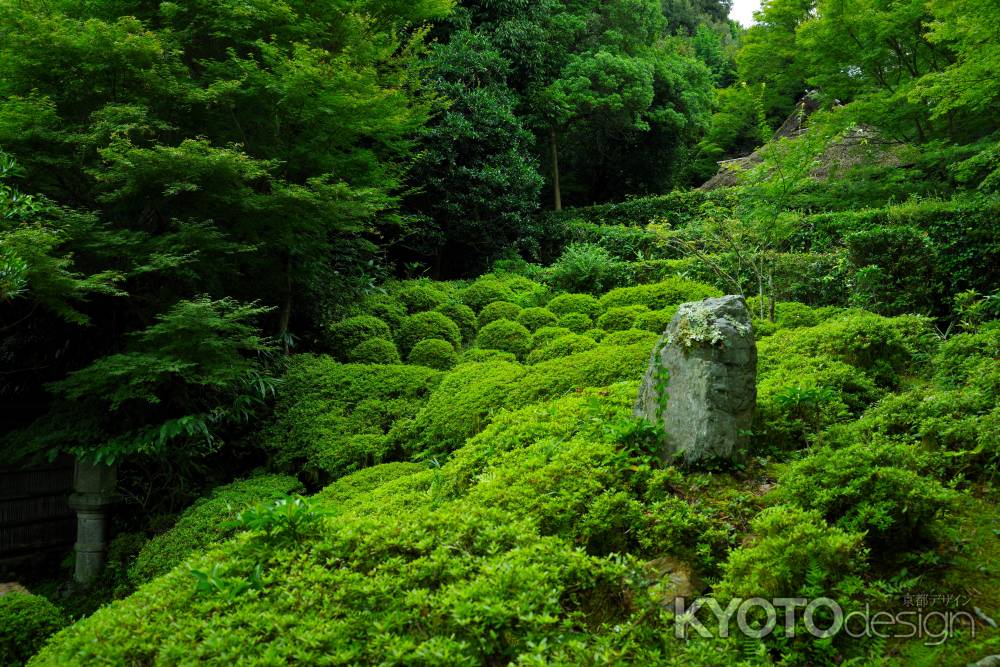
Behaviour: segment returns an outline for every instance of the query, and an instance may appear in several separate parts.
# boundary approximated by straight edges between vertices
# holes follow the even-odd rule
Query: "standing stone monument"
[[[634,409],[634,415],[664,426],[666,446],[665,459],[679,458],[688,463],[706,460],[733,458],[747,437],[756,401],[756,348],[749,311],[742,296],[725,296],[681,305],[655,348]]]
[[[97,464],[77,458],[74,473],[74,491],[69,500],[70,507],[77,512],[77,540],[75,546],[76,557],[74,578],[77,583],[85,584],[90,582],[99,575],[104,565],[108,539],[107,526],[108,522],[107,511],[114,500],[114,493],[117,481],[116,468],[112,466]]]

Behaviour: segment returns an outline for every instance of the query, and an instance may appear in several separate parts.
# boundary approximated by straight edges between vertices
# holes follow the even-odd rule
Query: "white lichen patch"
[[[713,309],[705,303],[682,304],[679,310],[678,324],[674,333],[668,337],[668,343],[675,343],[687,349],[697,344],[718,345],[724,343],[726,336],[720,325],[724,321],[734,328],[741,336],[748,336],[751,330],[748,325],[726,319],[715,318]]]

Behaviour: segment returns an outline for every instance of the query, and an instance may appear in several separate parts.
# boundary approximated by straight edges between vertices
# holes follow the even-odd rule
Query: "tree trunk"
[[[550,127],[550,144],[551,152],[552,174],[554,205],[555,211],[562,211],[560,180],[556,131],[554,127]]]
[[[292,299],[293,295],[292,282],[292,264],[291,257],[287,255],[285,263],[286,282],[284,300],[281,309],[279,327],[279,336],[284,346],[286,354],[289,350],[287,335],[289,327],[292,308]]]

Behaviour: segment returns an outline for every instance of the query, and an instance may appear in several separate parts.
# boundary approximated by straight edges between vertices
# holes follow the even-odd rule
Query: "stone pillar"
[[[731,459],[747,439],[756,402],[756,348],[749,311],[742,296],[726,296],[681,305],[654,351],[633,414],[663,426],[665,435],[665,460],[681,459],[687,463],[716,459]]]
[[[116,467],[92,463],[77,458],[75,465],[74,478],[74,491],[69,500],[70,507],[77,512],[77,540],[75,546],[76,557],[74,578],[77,583],[85,584],[90,582],[99,575],[104,565],[107,545],[107,509],[113,503],[116,484]]]

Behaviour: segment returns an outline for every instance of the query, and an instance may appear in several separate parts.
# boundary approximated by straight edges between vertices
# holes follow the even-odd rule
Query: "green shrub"
[[[296,355],[291,358],[278,394],[272,418],[261,431],[260,444],[270,455],[272,465],[282,470],[299,474],[317,483],[323,483],[364,466],[380,462],[390,450],[387,442],[379,438],[388,434],[397,421],[412,418],[420,409],[442,376],[439,372],[423,366],[338,364],[328,357],[309,355]]]
[[[44,597],[18,592],[11,592],[0,596],[0,664],[11,667],[19,667],[25,664],[42,646],[48,638],[67,623],[60,609]]]
[[[479,313],[484,307],[493,302],[502,301],[512,302],[515,298],[515,294],[511,289],[494,278],[480,278],[461,292],[461,299],[463,303],[471,308],[474,312]]]
[[[884,394],[868,376],[849,365],[822,355],[808,356],[767,348],[758,377],[757,392],[757,412],[754,419],[755,440],[771,451],[798,448],[817,437],[821,430],[833,424],[858,415]],[[770,355],[779,355],[773,360]]]
[[[641,313],[634,321],[634,327],[659,334],[663,334],[677,310],[677,307],[669,307]]]
[[[506,319],[502,319],[489,323],[480,329],[477,339],[477,346],[486,349],[494,349],[514,353],[519,359],[524,357],[532,348],[532,333],[521,324]]]
[[[517,357],[513,353],[491,349],[474,348],[466,349],[461,358],[461,363],[479,363],[489,361],[498,361],[517,362]]]
[[[484,327],[491,323],[502,319],[516,321],[521,313],[523,309],[519,306],[513,303],[504,301],[498,301],[489,304],[483,308],[479,315],[478,319],[480,327]]]
[[[416,344],[413,348],[408,358],[408,363],[427,367],[439,370],[447,370],[455,365],[457,358],[456,351],[450,342],[440,339],[425,339]]]
[[[400,302],[402,302],[406,308],[408,313],[411,314],[433,310],[444,303],[445,297],[440,291],[430,284],[415,284],[400,290],[396,295]]]
[[[884,555],[890,555],[900,548],[933,542],[936,519],[947,513],[954,501],[954,494],[935,479],[923,474],[938,464],[914,447],[878,440],[861,442],[842,448],[823,447],[790,466],[780,479],[774,496],[780,501],[798,504],[806,509],[818,511],[830,522],[847,531],[864,532],[867,543]]]
[[[931,382],[918,384],[904,393],[888,396],[867,412],[858,427],[867,433],[874,433],[944,453],[949,477],[963,476],[972,480],[993,481],[1000,475],[1000,439],[996,430],[1000,420],[1000,325],[992,324],[975,333],[958,334],[942,344],[932,363],[935,372]]]
[[[601,345],[622,346],[629,346],[641,343],[649,346],[649,351],[651,355],[653,348],[659,338],[659,335],[650,331],[635,329],[627,329],[608,333],[601,341]]]
[[[413,426],[414,440],[400,443],[413,457],[428,458],[452,451],[460,446],[469,438],[487,425],[494,411],[510,405],[510,391],[524,375],[525,369],[518,364],[501,361],[461,364],[447,375],[416,417]]]
[[[463,343],[469,343],[474,339],[478,329],[478,324],[476,316],[472,309],[464,304],[454,302],[450,302],[437,307],[436,311],[443,314],[458,325],[461,335]]]
[[[407,314],[406,306],[396,299],[386,294],[374,294],[367,297],[361,304],[360,309],[363,313],[369,315],[379,318],[389,325],[392,330],[396,330],[400,325]]]
[[[421,312],[405,318],[397,333],[396,340],[400,353],[408,356],[415,345],[422,340],[431,339],[443,339],[452,344],[456,349],[460,347],[461,341],[461,334],[457,325],[444,315],[438,312]]]
[[[796,597],[805,595],[807,587],[827,593],[834,591],[839,581],[863,573],[865,557],[861,544],[863,536],[828,525],[819,512],[804,510],[794,505],[778,505],[764,510],[750,523],[754,541],[731,552],[723,568],[724,576],[713,592],[722,599],[759,597],[769,599],[780,597]]]
[[[551,266],[550,278],[554,287],[563,291],[597,294],[617,284],[622,263],[615,259],[605,248],[589,243],[575,243],[568,246],[556,262]]]
[[[511,391],[510,399],[513,405],[519,406],[559,396],[569,391],[591,387],[604,387],[623,381],[633,381],[637,384],[646,368],[652,347],[644,343],[625,346],[608,345],[603,343],[596,348],[564,357],[541,362],[527,367],[527,374]]]
[[[363,364],[401,364],[400,356],[395,344],[390,340],[379,338],[371,338],[357,345],[348,356],[348,362]]]
[[[560,317],[556,323],[557,327],[565,328],[575,333],[582,333],[593,326],[593,322],[590,317],[582,313],[570,312]]]
[[[556,339],[573,333],[570,329],[559,326],[554,327],[542,327],[535,332],[533,338],[533,347],[537,349],[551,342]]]
[[[528,355],[527,363],[532,364],[561,357],[595,348],[597,345],[591,338],[577,334],[570,334],[558,338],[533,351]]]
[[[329,485],[310,498],[314,501],[325,508],[331,508],[344,509],[381,486],[388,483],[426,470],[426,465],[406,462],[394,462],[371,466],[345,476]]]
[[[640,317],[650,312],[646,306],[640,305],[615,307],[609,309],[597,319],[597,327],[607,332],[614,331],[620,331],[634,328],[637,321]]]
[[[606,332],[602,329],[597,328],[593,328],[586,331],[582,334],[592,338],[598,342],[602,342],[605,336],[606,336]]]
[[[549,300],[550,294],[549,288],[524,276],[512,273],[503,273],[495,272],[484,277],[488,278],[493,277],[502,285],[511,291],[514,295],[512,299],[507,299],[519,305],[523,308],[537,307],[543,305]]]
[[[129,578],[137,585],[147,582],[171,570],[195,552],[221,541],[233,533],[236,527],[229,525],[240,511],[262,502],[275,500],[305,490],[295,477],[283,475],[262,475],[238,481],[216,488],[207,496],[199,500],[181,514],[174,526],[165,532],[152,538],[142,549],[129,571]]]
[[[349,353],[362,343],[370,339],[377,338],[392,340],[392,333],[387,323],[371,315],[363,315],[349,318],[333,324],[329,327],[328,336],[328,346],[339,358],[346,359]]]
[[[607,312],[611,309],[628,306],[644,306],[651,310],[657,310],[687,302],[722,296],[722,292],[715,287],[681,277],[673,277],[654,284],[620,288],[610,291],[599,299],[600,312]]]
[[[557,315],[566,315],[572,313],[581,313],[590,317],[596,315],[598,311],[598,302],[597,298],[589,294],[584,294],[566,293],[555,297],[546,305],[549,310]]]
[[[555,325],[557,321],[557,317],[552,312],[545,308],[540,307],[526,308],[517,316],[516,321],[526,327],[529,331],[533,332],[542,327]]]
[[[758,352],[762,363],[759,370],[766,373],[770,364],[776,364],[784,355],[795,354],[803,356],[824,355],[863,370],[882,387],[896,387],[901,371],[914,372],[917,358],[925,358],[933,345],[928,320],[913,316],[889,318],[861,311],[849,311],[814,327],[780,330],[758,342]]]

